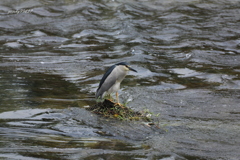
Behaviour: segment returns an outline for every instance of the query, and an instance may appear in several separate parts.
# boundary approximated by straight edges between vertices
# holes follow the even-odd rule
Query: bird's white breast
[[[114,92],[117,92],[120,88],[120,84],[127,74],[128,71],[126,70],[125,69],[123,66],[117,66],[119,67],[115,67],[113,71],[111,72],[115,74],[111,75],[114,76],[116,80],[114,84],[107,92],[110,94]]]

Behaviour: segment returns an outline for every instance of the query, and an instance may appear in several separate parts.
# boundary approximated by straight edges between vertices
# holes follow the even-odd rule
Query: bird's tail
[[[99,88],[96,92],[95,98],[98,99],[98,98],[102,98],[102,97],[103,93],[102,95],[100,91],[99,93]]]

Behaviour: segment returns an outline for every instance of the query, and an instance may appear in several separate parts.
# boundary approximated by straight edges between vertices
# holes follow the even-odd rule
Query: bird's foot
[[[118,106],[122,108],[122,109],[126,108],[124,105],[118,102],[114,104],[114,106]]]
[[[121,106],[121,103],[118,102],[113,105],[115,106]]]

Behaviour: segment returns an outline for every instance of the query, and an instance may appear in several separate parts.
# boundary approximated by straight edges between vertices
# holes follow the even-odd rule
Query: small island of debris
[[[86,109],[96,114],[101,115],[105,117],[112,118],[116,118],[122,120],[135,120],[139,121],[140,120],[148,122],[152,121],[151,120],[147,115],[149,115],[150,114],[146,112],[142,112],[144,113],[134,111],[126,106],[124,105],[115,103],[107,99],[106,99],[102,102],[100,102],[98,103],[93,106],[91,106],[88,108]]]

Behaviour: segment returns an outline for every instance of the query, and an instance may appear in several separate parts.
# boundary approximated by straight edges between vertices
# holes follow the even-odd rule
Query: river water
[[[105,0],[101,1],[89,0],[78,1],[74,0],[50,1],[13,0],[0,2],[0,48],[0,159],[35,160],[65,159],[104,160],[236,160],[240,160],[240,99],[240,28],[240,1],[236,0],[185,0],[181,1],[171,0],[131,0],[127,2],[120,0]],[[106,118],[89,112],[86,108],[95,104],[94,95],[100,80],[106,69],[111,65],[123,61],[128,62],[139,73],[131,72],[122,83],[120,94],[120,101],[127,104],[130,108],[136,111],[148,111],[155,125],[150,126],[140,121],[126,121]]]

